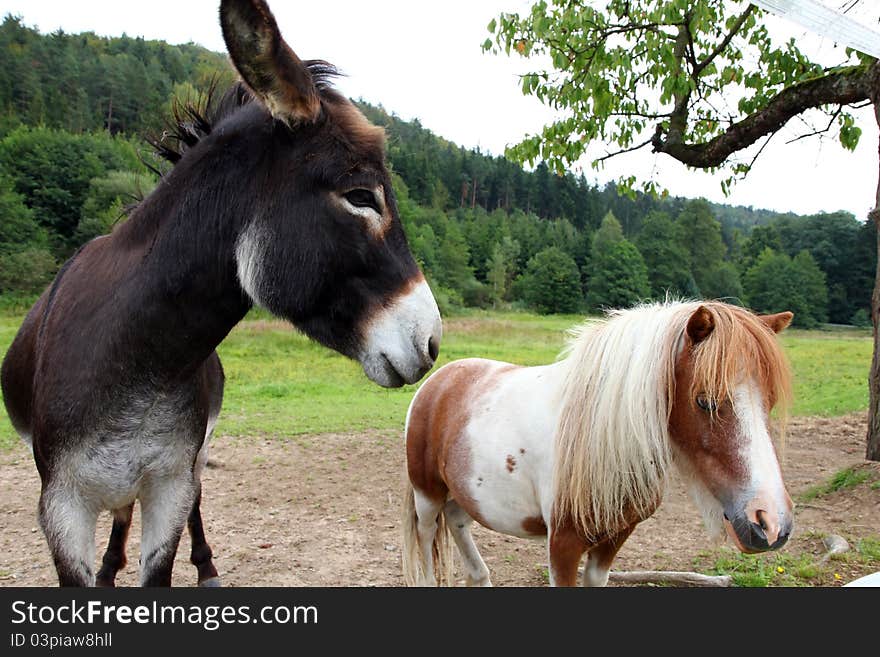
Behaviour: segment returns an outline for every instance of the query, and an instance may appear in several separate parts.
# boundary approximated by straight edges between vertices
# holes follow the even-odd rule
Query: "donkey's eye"
[[[348,202],[355,207],[360,208],[369,208],[373,210],[378,214],[382,214],[379,202],[375,194],[372,190],[360,188],[356,188],[347,192],[343,196]]]
[[[708,397],[704,395],[700,395],[696,397],[696,403],[698,407],[707,412],[713,412],[717,411],[718,406],[717,401]]]

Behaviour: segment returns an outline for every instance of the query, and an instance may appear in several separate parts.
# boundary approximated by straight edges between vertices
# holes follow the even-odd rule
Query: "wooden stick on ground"
[[[612,571],[609,575],[609,581],[630,584],[640,584],[657,583],[707,587],[733,587],[732,577],[725,575],[716,576],[704,575],[696,572],[678,571]]]

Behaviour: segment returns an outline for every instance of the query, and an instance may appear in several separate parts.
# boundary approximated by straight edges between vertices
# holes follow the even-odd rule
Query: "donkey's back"
[[[39,321],[42,316],[48,293],[48,289],[40,297],[28,313],[6,354],[0,370],[0,382],[7,413],[14,428],[25,442],[31,443],[33,431],[32,422],[33,386],[35,363],[35,350]]]

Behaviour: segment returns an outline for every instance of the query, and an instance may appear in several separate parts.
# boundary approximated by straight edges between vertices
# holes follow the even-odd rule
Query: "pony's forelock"
[[[690,394],[692,402],[699,395],[718,401],[730,400],[734,386],[738,384],[742,372],[748,372],[768,399],[769,409],[777,406],[780,430],[783,434],[791,399],[791,379],[789,366],[773,331],[755,315],[748,311],[738,307],[716,302],[699,304],[711,312],[714,327],[708,338],[693,347],[693,375]]]

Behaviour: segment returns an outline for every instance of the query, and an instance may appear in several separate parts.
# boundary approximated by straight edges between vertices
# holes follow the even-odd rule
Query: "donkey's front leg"
[[[567,523],[558,526],[554,526],[550,531],[548,543],[549,561],[549,573],[551,586],[576,586],[578,569],[582,556],[589,546],[579,533]]]
[[[96,583],[93,568],[95,558],[95,534],[98,511],[98,507],[76,488],[44,483],[39,504],[39,522],[47,539],[56,569],[60,586],[92,586]]]
[[[141,489],[140,498],[142,512],[141,567],[141,586],[170,586],[174,561],[182,532],[188,516],[193,508],[197,493],[197,485],[190,475],[175,478],[167,477],[153,480]]]

